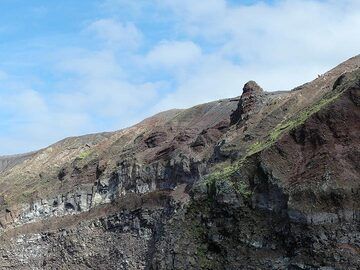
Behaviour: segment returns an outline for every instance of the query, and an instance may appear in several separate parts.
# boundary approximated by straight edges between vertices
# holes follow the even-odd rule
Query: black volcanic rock
[[[264,91],[263,90],[255,81],[250,81],[246,83],[243,88],[243,94],[250,93],[254,94],[252,95],[260,94]]]

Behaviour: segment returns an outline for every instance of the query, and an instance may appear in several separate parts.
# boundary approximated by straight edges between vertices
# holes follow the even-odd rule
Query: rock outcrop
[[[244,85],[243,92],[241,96],[236,110],[231,114],[230,119],[230,125],[238,124],[239,122],[247,120],[251,114],[256,113],[259,108],[263,102],[264,90],[254,81],[249,81]]]

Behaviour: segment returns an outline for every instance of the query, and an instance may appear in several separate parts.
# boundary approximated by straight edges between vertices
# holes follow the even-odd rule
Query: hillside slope
[[[115,132],[68,138],[40,151],[23,156],[0,158],[0,243],[0,269],[112,269],[322,269],[356,269],[360,268],[359,195],[360,167],[360,55],[345,62],[311,82],[289,91],[279,92],[266,92],[252,80],[246,84],[240,97],[215,101],[184,110],[173,110],[158,114],[132,127]]]

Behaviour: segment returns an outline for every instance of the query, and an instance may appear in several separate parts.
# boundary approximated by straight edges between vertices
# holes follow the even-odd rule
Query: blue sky
[[[360,35],[360,5],[358,0],[328,1],[307,0],[265,1],[207,0],[205,5],[203,1],[185,0],[65,0],[59,1],[37,0],[0,0],[0,124],[0,155],[26,152],[44,147],[65,137],[103,131],[116,130],[133,124],[157,112],[172,108],[184,108],[212,100],[240,95],[244,82],[255,79],[267,91],[290,89],[317,76],[342,61],[359,53]]]

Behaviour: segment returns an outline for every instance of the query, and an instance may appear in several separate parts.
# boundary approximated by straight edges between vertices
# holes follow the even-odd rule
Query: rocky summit
[[[0,269],[220,269],[323,269],[360,269],[360,56],[356,56],[315,79],[290,91],[266,92],[255,82],[251,81],[246,84],[240,97],[215,101],[184,110],[170,110],[151,117],[134,126],[119,131],[68,138],[46,148],[29,154],[0,157]]]

